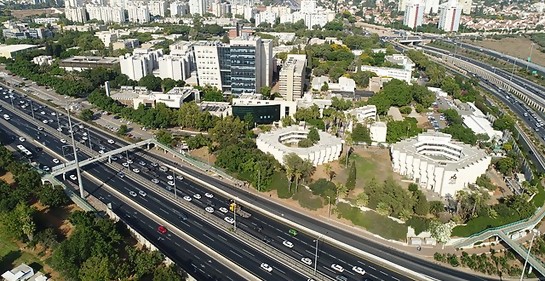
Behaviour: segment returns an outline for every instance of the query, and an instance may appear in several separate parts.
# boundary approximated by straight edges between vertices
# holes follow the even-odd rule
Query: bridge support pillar
[[[66,180],[66,173],[64,173],[66,172],[62,173],[63,180]]]
[[[108,162],[110,165],[112,161],[111,160],[111,156],[108,156]]]

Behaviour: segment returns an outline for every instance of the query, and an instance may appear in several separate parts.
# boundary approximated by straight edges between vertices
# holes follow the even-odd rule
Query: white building
[[[37,18],[33,19],[36,24],[42,24],[44,25],[49,24],[53,24],[59,21],[60,19],[56,17],[52,17],[54,18]]]
[[[128,15],[128,19],[130,22],[137,23],[148,23],[150,20],[150,14],[148,6],[143,4],[139,5],[137,4],[139,3],[134,3],[129,6],[127,6]]]
[[[187,57],[170,55],[166,55],[158,59],[159,73],[159,77],[163,79],[170,78],[174,80],[184,80],[188,79],[191,75],[191,71],[190,62]]]
[[[171,108],[179,109],[184,102],[193,101],[200,102],[200,92],[194,88],[188,87],[175,87],[166,93],[149,91],[144,87],[140,87],[122,86],[120,90],[112,94],[112,99],[120,102],[128,106],[132,106],[135,110],[141,105],[148,107],[156,107],[157,103],[162,103]]]
[[[421,187],[432,191],[438,193],[442,196],[450,195],[453,196],[459,191],[474,183],[479,176],[485,173],[491,161],[491,157],[484,151],[466,144],[452,141],[451,135],[438,132],[426,132],[412,138],[396,143],[391,146],[391,154],[393,170],[398,173],[413,180]]]
[[[226,2],[222,2],[219,0],[217,0],[213,3],[211,3],[210,8],[210,12],[219,18],[224,17],[232,12],[231,5],[230,3]]]
[[[170,13],[171,17],[181,17],[189,14],[189,6],[187,2],[182,2],[176,1],[178,2],[172,2],[170,5]]]
[[[158,60],[162,55],[162,50],[156,50],[154,51],[146,49],[134,49],[133,55],[127,54],[119,57],[121,72],[129,77],[129,79],[137,81],[141,79],[142,77],[153,74],[152,71],[158,67]]]
[[[199,14],[201,16],[205,14],[208,10],[210,2],[209,0],[189,0],[189,10],[191,15]]]
[[[372,142],[377,143],[384,143],[386,142],[387,130],[387,126],[385,122],[375,122],[371,124],[370,124],[369,128],[371,139]]]
[[[415,0],[414,2],[407,4],[406,8],[405,9],[404,20],[403,24],[408,27],[414,29],[417,27],[422,25],[423,21],[424,9],[425,11],[424,3],[420,2],[420,0]]]
[[[244,19],[248,20],[248,21],[252,19],[257,13],[257,12],[256,8],[252,6],[254,5],[242,4],[236,4],[232,3],[231,10],[232,8],[232,14],[235,15],[242,15]]]
[[[362,71],[367,71],[374,72],[378,76],[382,78],[391,78],[401,80],[406,82],[410,84],[412,76],[412,71],[404,69],[393,68],[383,67],[379,67],[364,65],[360,67]]]
[[[338,83],[328,83],[329,89],[329,91],[336,92],[354,93],[356,88],[356,84],[354,80],[353,79],[342,76],[338,78]]]
[[[463,13],[469,15],[471,13],[472,7],[472,0],[458,0],[459,5],[461,6],[462,10]]]
[[[440,0],[425,0],[424,7],[425,10],[424,11],[425,14],[437,14],[439,11],[440,4]]]
[[[33,58],[33,63],[37,65],[51,65],[54,60],[53,60],[52,56],[51,56],[41,55],[43,56],[38,56]]]
[[[376,121],[377,117],[377,110],[375,105],[369,105],[349,110],[344,112],[347,117],[353,116],[356,120],[352,120],[352,118],[348,118],[349,122],[347,128],[348,131],[351,132],[357,123],[366,124]]]
[[[298,142],[303,139],[307,138],[309,130],[304,124],[296,125],[278,129],[268,132],[260,134],[256,140],[257,148],[265,153],[269,153],[282,164],[284,161],[284,156],[289,154],[294,153],[303,159],[308,160],[315,166],[338,160],[342,150],[342,140],[329,134],[319,130],[320,141],[311,147],[306,148],[292,147],[287,145]]]
[[[65,8],[72,8],[83,7],[83,1],[81,0],[68,0],[64,1],[65,4]]]
[[[149,2],[148,1],[148,6],[149,12],[152,16],[156,16],[165,17],[165,14],[167,10],[167,2],[162,0],[154,0]]]
[[[71,21],[76,22],[82,23],[87,21],[87,17],[85,7],[78,7],[74,8],[66,8],[64,11],[66,18]]]
[[[447,32],[457,32],[459,28],[460,20],[461,18],[462,8],[456,0],[452,0],[448,2],[441,5],[440,10],[438,28],[443,30]]]
[[[297,98],[302,98],[305,79],[306,55],[289,54],[279,74],[279,91],[281,95],[285,100],[292,101]]]
[[[23,263],[16,267],[11,270],[4,272],[1,276],[2,280],[9,281],[23,281],[27,280],[32,281],[45,281],[49,280],[43,273],[39,272],[35,273],[33,268]]]
[[[93,19],[101,21],[105,23],[124,23],[126,20],[125,16],[124,9],[120,7],[113,7],[93,5],[86,5],[86,9],[89,15],[89,19]]]
[[[391,54],[393,55],[389,55],[385,56],[385,60],[398,65],[403,66],[403,69],[407,70],[412,72],[415,66],[415,63],[407,56],[399,54]]]
[[[258,26],[262,24],[263,23],[268,23],[272,26],[275,24],[276,20],[278,17],[277,13],[274,12],[269,9],[271,7],[268,7],[268,10],[261,12],[255,15],[255,26]]]
[[[223,85],[228,83],[222,79],[220,69],[226,72],[231,70],[223,65],[220,66],[219,51],[221,51],[225,48],[229,48],[228,45],[218,42],[201,41],[196,43],[194,47],[196,67],[199,86],[205,86],[207,85],[224,90],[231,85]]]

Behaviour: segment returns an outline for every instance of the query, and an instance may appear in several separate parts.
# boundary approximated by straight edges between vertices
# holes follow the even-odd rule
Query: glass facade
[[[231,52],[230,47],[220,46],[218,48],[218,55],[219,63],[222,88],[222,91],[230,91],[231,89]]]
[[[256,50],[254,46],[231,46],[230,50],[231,64],[231,91],[233,95],[239,95],[243,93],[254,93],[256,90],[256,68],[255,64],[256,58]]]
[[[270,124],[276,121],[280,121],[280,104],[276,105],[271,105],[249,106],[232,106],[232,112],[233,116],[239,117],[239,119],[244,120],[245,115],[249,113],[252,114],[254,121],[258,124]]]

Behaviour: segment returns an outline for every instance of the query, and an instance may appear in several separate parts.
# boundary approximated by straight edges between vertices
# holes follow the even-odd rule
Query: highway
[[[359,237],[346,231],[338,229],[326,223],[315,220],[259,197],[255,197],[242,190],[231,187],[218,180],[182,167],[180,167],[184,172],[195,175],[233,194],[234,196],[248,200],[298,223],[375,255],[380,256],[395,263],[440,280],[484,280],[472,275],[437,265],[373,242],[363,240]],[[315,249],[313,240],[318,237],[310,237],[302,233],[294,237],[288,235],[288,227],[276,221],[253,212],[252,217],[245,222],[241,222],[241,228],[267,242],[271,245],[298,259],[303,256],[312,258]],[[345,275],[352,280],[360,280],[351,270],[352,266],[359,265],[368,272],[363,276],[369,280],[407,280],[402,275],[385,269],[368,261],[360,259],[352,255],[325,243],[319,243],[319,270],[331,276],[335,276],[331,269],[331,265],[334,261],[345,268]],[[90,135],[91,147],[96,150],[108,151],[126,144],[116,139],[113,143],[108,143],[109,137],[91,127],[88,131],[75,126],[76,139],[88,144]],[[137,152],[129,154],[133,161],[131,169],[140,165],[143,172],[139,174],[150,180],[156,177],[159,181],[158,186],[166,187],[165,180],[168,175],[157,169],[151,169],[150,156]],[[188,180],[180,180],[179,194],[191,196],[197,193],[202,194],[211,191]],[[197,206],[202,208],[207,205],[212,205],[216,208],[226,204],[226,199],[216,195],[210,201],[192,200]],[[49,120],[51,115],[51,109],[41,108],[35,111],[36,118],[43,120]],[[51,125],[55,128],[66,125],[65,116],[61,116],[56,123],[54,119],[46,125]],[[127,176],[121,179],[122,183],[116,183],[116,189],[118,185],[131,186],[137,186]],[[161,199],[145,187],[138,186],[134,190],[145,189],[150,198]],[[99,174],[106,174],[107,168],[96,165],[84,169],[99,169]],[[47,147],[52,147],[57,141],[44,136]],[[294,244],[294,248],[289,248],[281,244],[285,238]],[[149,206],[159,215],[164,216],[154,203]],[[62,154],[62,143],[57,144],[57,153]],[[14,95],[14,104],[20,103],[20,96]],[[23,109],[19,106],[18,110],[24,110],[28,115],[30,106]],[[118,156],[117,161],[122,162],[122,155]],[[144,161],[146,168],[137,163]],[[87,140],[83,139],[83,133],[87,133]],[[95,176],[98,170],[90,170]],[[21,124],[28,123],[21,119]],[[160,159],[167,164],[167,159]],[[4,104],[5,110],[10,109]],[[51,162],[44,163],[53,166]],[[170,165],[180,165],[175,162]],[[133,172],[123,172],[128,175]],[[61,129],[66,133],[67,129]],[[219,215],[218,211],[213,215]],[[112,171],[108,173],[113,176]],[[27,128],[23,126],[21,130]]]

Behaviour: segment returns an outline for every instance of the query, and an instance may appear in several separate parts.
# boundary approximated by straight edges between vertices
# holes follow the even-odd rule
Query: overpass
[[[398,37],[392,37],[393,40],[401,44],[408,45],[413,45],[423,43],[428,43],[432,40],[426,39],[421,38],[423,37],[417,36],[408,36],[400,37],[402,36]]]

